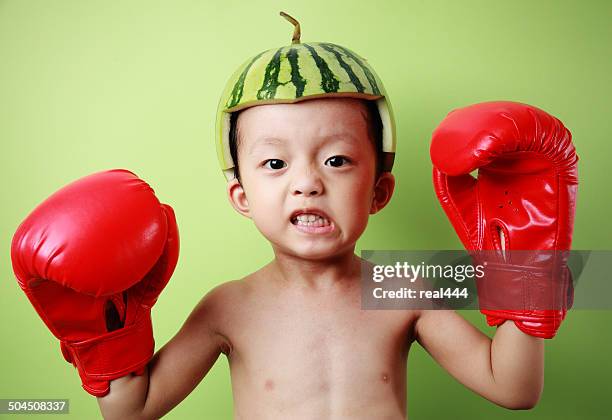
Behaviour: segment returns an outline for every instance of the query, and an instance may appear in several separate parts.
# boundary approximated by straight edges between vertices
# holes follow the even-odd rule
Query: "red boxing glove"
[[[469,106],[451,112],[434,131],[430,151],[433,167],[433,179],[435,191],[442,206],[467,251],[493,250],[501,257],[490,267],[502,275],[483,282],[489,292],[496,286],[495,282],[499,277],[501,288],[511,285],[526,288],[513,293],[525,301],[535,293],[563,296],[563,302],[557,302],[551,309],[509,308],[482,309],[490,326],[498,326],[506,320],[513,320],[519,329],[528,334],[544,338],[553,338],[571,303],[571,275],[565,264],[567,256],[545,251],[568,251],[571,245],[577,188],[577,156],[571,140],[571,134],[558,119],[535,107],[515,102],[489,102]],[[548,276],[548,282],[544,289],[541,283],[530,285],[529,280]],[[528,254],[513,253],[513,250],[540,250]],[[469,174],[478,169],[477,180]],[[551,285],[562,291],[550,291]]]
[[[109,381],[131,373],[141,374],[153,354],[154,348],[150,311],[172,274],[178,260],[179,240],[175,217],[171,207],[160,203],[149,185],[127,170],[111,170],[84,177],[62,188],[39,205],[19,226],[13,238],[11,252],[13,268],[19,284],[46,325],[59,340],[64,358],[78,369],[83,388],[93,396],[105,396],[109,390]]]

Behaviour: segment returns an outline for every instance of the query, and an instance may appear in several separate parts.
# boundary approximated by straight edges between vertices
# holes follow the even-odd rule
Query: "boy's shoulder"
[[[240,279],[223,282],[207,292],[196,307],[195,311],[206,311],[209,315],[216,314],[223,315],[230,308],[243,308],[249,304],[258,293],[261,288],[261,275],[259,271],[250,274]]]
[[[250,285],[248,283],[245,278],[242,279],[227,281],[216,286],[205,294],[197,307],[205,307],[210,310],[217,309],[222,309],[228,305],[233,304],[244,299],[249,292]]]
[[[222,337],[223,351],[227,355],[232,347],[230,339],[241,326],[259,300],[258,298],[261,288],[255,272],[241,279],[228,281],[217,285],[203,296],[193,310],[188,321],[196,331],[206,331],[216,337]]]
[[[238,299],[243,299],[258,291],[261,285],[263,270],[258,270],[258,271],[251,273],[240,279],[230,280],[222,283],[216,286],[207,293],[205,297],[210,297],[210,299],[222,301]]]

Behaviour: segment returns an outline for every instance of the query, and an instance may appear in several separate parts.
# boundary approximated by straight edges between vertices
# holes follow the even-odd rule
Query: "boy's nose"
[[[323,185],[319,176],[315,171],[308,171],[295,178],[292,187],[292,191],[293,195],[313,196],[320,195],[323,191]]]

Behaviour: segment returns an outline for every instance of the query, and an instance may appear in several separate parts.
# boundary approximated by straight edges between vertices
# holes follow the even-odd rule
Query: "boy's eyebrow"
[[[249,154],[253,154],[254,150],[259,146],[264,145],[276,145],[284,143],[283,139],[272,137],[262,137],[264,138],[259,138],[253,142],[253,143],[250,148],[249,153]]]
[[[340,133],[336,133],[323,137],[323,140],[337,140],[352,144],[357,140],[355,136],[349,132],[338,132]]]

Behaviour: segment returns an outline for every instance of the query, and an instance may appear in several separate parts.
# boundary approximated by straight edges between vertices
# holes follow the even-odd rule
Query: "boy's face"
[[[242,186],[237,180],[230,181],[228,188],[230,200],[237,211],[252,219],[259,230],[272,244],[275,250],[309,259],[320,259],[353,250],[355,243],[366,227],[369,214],[373,214],[386,205],[393,191],[394,179],[390,173],[382,173],[375,186],[376,157],[374,145],[368,134],[367,109],[361,100],[349,98],[310,99],[296,104],[276,104],[255,106],[240,113],[237,124],[240,140],[238,148],[238,155]]]

